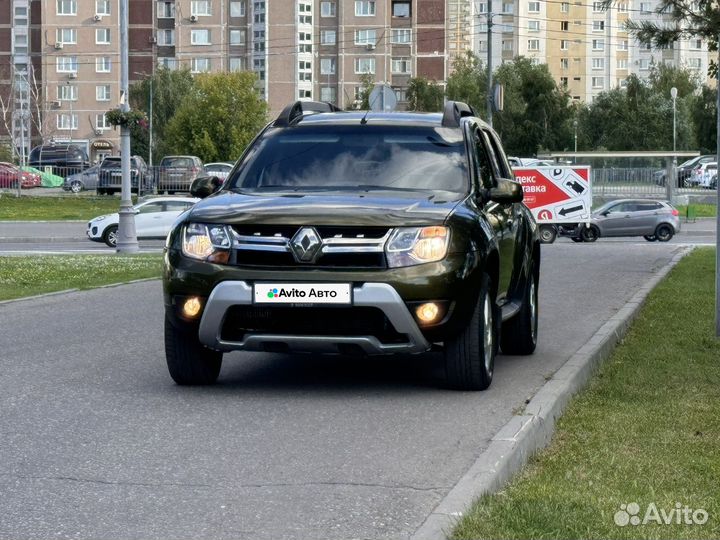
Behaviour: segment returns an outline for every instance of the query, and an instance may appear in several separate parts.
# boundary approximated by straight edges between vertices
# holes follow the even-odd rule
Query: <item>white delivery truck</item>
[[[513,167],[515,178],[523,187],[525,204],[532,212],[540,227],[540,235],[542,243],[552,243],[558,235],[571,237],[574,241],[594,241],[589,226],[592,204],[592,186],[589,166],[521,166]]]

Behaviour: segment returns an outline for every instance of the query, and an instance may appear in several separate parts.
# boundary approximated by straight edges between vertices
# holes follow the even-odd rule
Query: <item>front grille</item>
[[[320,253],[312,263],[301,263],[297,262],[290,248],[290,241],[301,227],[296,225],[235,225],[232,229],[235,234],[233,249],[234,256],[231,260],[238,266],[261,266],[307,268],[386,268],[384,246],[392,230],[386,227],[319,226],[315,228],[323,243]]]
[[[240,305],[229,308],[221,330],[221,339],[229,341],[241,341],[246,334],[287,334],[297,336],[309,336],[316,335],[346,337],[374,336],[383,343],[404,343],[408,341],[407,335],[398,333],[382,311],[373,307],[294,307],[280,306],[266,307]]]

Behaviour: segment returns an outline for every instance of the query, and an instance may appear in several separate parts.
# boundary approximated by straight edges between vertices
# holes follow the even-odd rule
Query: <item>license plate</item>
[[[270,305],[277,304],[323,304],[348,305],[352,304],[351,291],[351,284],[347,283],[255,283],[254,288],[254,303]]]

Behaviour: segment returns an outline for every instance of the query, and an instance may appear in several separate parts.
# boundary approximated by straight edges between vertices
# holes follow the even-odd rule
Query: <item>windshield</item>
[[[298,127],[268,132],[251,151],[228,185],[229,189],[248,191],[261,191],[354,190],[443,191],[463,195],[469,191],[469,184],[465,149],[461,133],[443,128],[404,126],[317,125]]]
[[[163,158],[162,163],[161,161],[161,166],[166,167],[191,168],[193,164],[192,159],[188,158],[184,158]]]

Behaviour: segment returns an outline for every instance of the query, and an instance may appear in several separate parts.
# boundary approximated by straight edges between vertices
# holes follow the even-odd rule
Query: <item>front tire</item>
[[[554,242],[557,235],[557,231],[555,227],[550,225],[540,225],[540,241],[543,243],[550,244]]]
[[[78,193],[83,190],[83,186],[81,182],[76,180],[77,181],[72,181],[70,185],[70,191],[74,193]]]
[[[174,326],[166,314],[165,319],[165,346],[166,360],[170,376],[179,385],[208,385],[216,382],[222,365],[222,353],[209,349],[200,343],[196,335],[192,335],[187,332],[183,332]]]
[[[497,310],[491,294],[491,282],[487,274],[483,274],[478,300],[470,320],[463,330],[455,337],[445,342],[444,347],[446,374],[447,383],[452,388],[460,390],[486,390],[490,385],[493,377],[495,358],[497,350],[497,327],[495,322]]]
[[[102,238],[105,243],[111,248],[115,248],[117,244],[118,232],[118,226],[114,225],[110,225],[112,226],[107,227],[103,234]]]
[[[598,239],[599,235],[599,230],[594,224],[589,227],[584,227],[582,230],[581,235],[584,242],[594,242]]]
[[[643,235],[644,239],[649,242],[654,242],[658,240],[656,236],[654,235]]]
[[[503,353],[510,355],[529,355],[534,352],[537,344],[538,316],[538,290],[537,277],[534,271],[531,271],[524,290],[522,306],[518,314],[502,324],[501,345]]]

